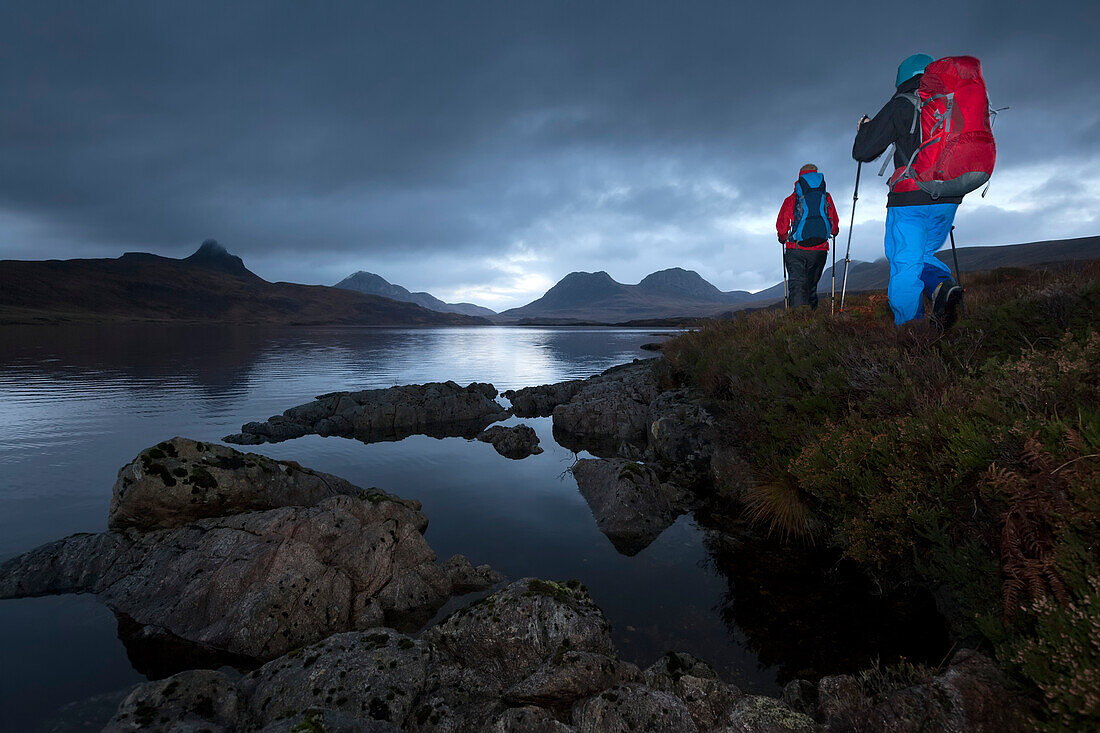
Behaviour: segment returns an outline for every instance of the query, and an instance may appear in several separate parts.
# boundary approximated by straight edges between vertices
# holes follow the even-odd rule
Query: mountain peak
[[[381,276],[367,271],[360,270],[338,282],[334,287],[385,297],[395,300],[414,303],[433,311],[481,316],[496,315],[492,310],[472,304],[452,304],[446,303],[427,292],[411,292],[405,287],[391,283]]]
[[[659,293],[701,300],[719,302],[723,301],[724,297],[721,291],[694,271],[676,267],[655,272],[647,276],[639,283],[638,287],[648,292]]]
[[[224,256],[229,255],[228,250],[214,239],[208,239],[203,241],[198,250],[191,256],[200,255],[209,257],[218,256]]]
[[[183,261],[210,269],[215,269],[233,275],[241,277],[256,278],[257,276],[246,268],[241,258],[230,253],[227,249],[214,239],[206,239],[192,255],[186,257]]]
[[[356,290],[363,292],[391,297],[395,294],[408,294],[407,289],[392,284],[380,275],[367,271],[359,270],[338,282],[334,287]]]

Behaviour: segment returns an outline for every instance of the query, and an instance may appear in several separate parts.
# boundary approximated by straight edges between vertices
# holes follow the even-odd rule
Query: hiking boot
[[[936,288],[932,297],[932,307],[931,322],[943,330],[949,329],[957,322],[963,296],[963,288],[949,279],[940,283]]]

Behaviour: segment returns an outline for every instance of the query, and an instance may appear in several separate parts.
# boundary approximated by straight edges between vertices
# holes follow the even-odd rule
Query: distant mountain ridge
[[[962,273],[989,270],[1001,267],[1020,267],[1024,268],[1100,259],[1100,236],[1061,240],[1046,240],[1037,242],[1005,245],[963,247],[956,249]],[[852,261],[848,274],[848,292],[886,289],[889,278],[889,264],[884,258],[871,262]],[[756,293],[756,299],[774,301],[783,299],[783,282]],[[829,292],[831,285],[831,268],[826,268],[819,283],[818,292]],[[845,268],[842,260],[837,262],[836,288],[839,298]],[[937,253],[937,257],[954,270],[950,246]]]
[[[191,255],[181,259],[131,251],[117,258],[34,261],[0,260],[0,323],[113,322],[135,321],[233,324],[398,326],[489,325],[485,318],[433,311],[412,303],[330,287],[268,282],[247,269],[243,261],[213,240],[207,240]]]
[[[472,303],[447,303],[426,292],[411,292],[402,286],[390,283],[384,278],[374,273],[363,271],[358,271],[335,284],[334,287],[374,295],[378,295],[400,301],[415,303],[427,309],[439,312],[459,313],[464,315],[489,317],[497,315],[495,311]]]
[[[501,323],[527,323],[545,325],[557,323],[622,323],[647,320],[728,316],[739,309],[764,307],[783,300],[785,285],[781,282],[755,293],[740,291],[723,292],[693,271],[676,267],[652,273],[635,285],[620,284],[606,272],[573,272],[564,277],[541,297],[524,306],[503,311],[494,320]],[[1100,235],[1066,240],[1054,240],[1010,245],[961,247],[957,251],[962,272],[988,270],[1000,267],[1033,267],[1100,259]],[[848,273],[848,292],[886,289],[890,265],[883,259],[872,262],[851,261]],[[830,266],[819,280],[818,293],[829,293],[833,285]],[[844,266],[841,260],[836,267],[835,287],[838,297],[842,289]],[[936,254],[943,261],[953,267],[950,248]]]
[[[694,271],[676,267],[649,274],[636,285],[618,283],[606,272],[574,272],[567,275],[538,299],[524,306],[503,311],[497,318],[498,322],[511,322],[541,319],[611,322],[678,316],[702,316],[753,300],[753,294],[747,291],[722,292]]]

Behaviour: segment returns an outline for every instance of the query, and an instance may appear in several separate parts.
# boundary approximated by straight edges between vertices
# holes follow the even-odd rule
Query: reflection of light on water
[[[499,390],[586,376],[634,358],[651,356],[636,347],[655,338],[655,330],[482,327],[453,329],[208,329],[156,327],[5,330],[0,367],[0,560],[77,531],[102,532],[116,472],[142,449],[175,434],[209,441],[239,430],[243,422],[269,417],[327,391],[372,388],[429,381],[492,382]],[[679,562],[682,553],[660,544],[641,560],[619,556],[599,531],[571,476],[561,477],[574,455],[553,442],[550,419],[522,420],[536,429],[546,452],[518,462],[500,458],[487,443],[416,436],[401,442],[365,446],[355,441],[314,436],[250,449],[341,475],[362,486],[376,486],[423,502],[429,521],[428,539],[442,558],[459,551],[511,574],[582,578],[622,623],[661,630],[673,623],[674,607],[650,606],[654,573],[666,572],[686,587],[674,597],[702,608],[713,608],[718,590],[699,580],[694,558]],[[83,636],[95,637],[95,645],[63,644],[42,654],[43,636],[33,628],[70,627],[77,604],[39,603],[40,615],[32,618],[24,601],[0,601],[0,646],[17,658],[49,659],[37,710],[43,716],[50,707],[129,684],[132,670],[100,674],[88,649],[110,647],[114,658],[125,658],[110,613],[100,614]],[[16,665],[0,669],[0,720],[12,705],[26,712],[30,703],[8,695],[7,675],[20,674]],[[658,634],[635,646],[644,655],[659,647]],[[711,627],[720,636],[723,622],[712,612]],[[693,553],[704,552],[696,539]]]
[[[324,339],[316,335],[307,348],[267,351],[250,376],[255,383],[278,379],[286,392],[298,385],[297,393],[310,395],[318,383],[329,386],[322,391],[377,388],[402,384],[452,380],[462,384],[476,381],[493,383],[500,390],[587,376],[640,355],[636,347],[655,331],[630,329],[563,329],[506,327],[479,327],[475,328],[336,330],[324,331]]]

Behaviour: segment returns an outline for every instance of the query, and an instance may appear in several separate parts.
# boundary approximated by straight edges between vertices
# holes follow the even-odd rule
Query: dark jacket
[[[897,87],[895,95],[874,117],[860,127],[853,146],[852,155],[857,161],[870,162],[882,154],[891,144],[895,144],[894,161],[895,169],[904,167],[920,144],[919,120],[916,129],[911,133],[915,109],[912,102],[899,94],[916,94],[921,78],[920,74]],[[944,203],[961,203],[963,197],[941,197],[936,200],[922,190],[908,191],[891,191],[888,196],[887,207],[937,204]]]

